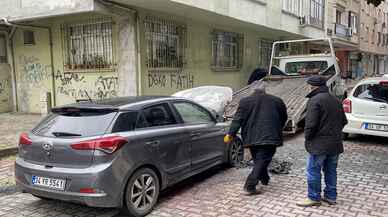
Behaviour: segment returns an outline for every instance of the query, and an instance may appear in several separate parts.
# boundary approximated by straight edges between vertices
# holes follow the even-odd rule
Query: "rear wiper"
[[[52,134],[56,137],[60,137],[75,136],[83,136],[80,134],[71,133],[65,132],[52,132]]]

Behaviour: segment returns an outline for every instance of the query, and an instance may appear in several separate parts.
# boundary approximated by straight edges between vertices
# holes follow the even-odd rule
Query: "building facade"
[[[332,37],[344,72],[350,72],[352,52],[357,53],[360,39],[359,26],[361,0],[346,1],[342,0],[283,0],[279,1],[261,0],[236,0],[232,1],[220,0],[113,0],[2,0],[0,4],[0,22],[2,30],[0,34],[0,112],[12,110],[22,112],[39,113],[48,107],[72,103],[78,100],[99,99],[120,96],[147,95],[168,95],[183,89],[205,85],[222,85],[229,86],[236,90],[245,85],[251,72],[258,67],[268,68],[273,41],[279,40]],[[337,16],[337,10],[343,9],[343,14],[336,20],[332,19]]]

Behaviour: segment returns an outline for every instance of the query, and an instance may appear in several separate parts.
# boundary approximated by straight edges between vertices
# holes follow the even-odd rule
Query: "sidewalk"
[[[40,115],[25,114],[13,113],[2,113],[0,116],[0,127],[1,131],[0,136],[0,157],[8,153],[5,152],[14,152],[17,147],[17,144],[20,133],[25,132],[30,130],[41,120],[42,116]]]

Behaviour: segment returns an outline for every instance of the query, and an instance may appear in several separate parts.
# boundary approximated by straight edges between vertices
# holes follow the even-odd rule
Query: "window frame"
[[[145,64],[146,68],[150,71],[180,71],[184,68],[186,64],[187,36],[187,25],[185,24],[178,23],[174,21],[152,16],[147,16],[144,20],[144,34],[146,51],[145,52]],[[176,40],[174,49],[176,54],[171,55],[170,47],[163,49],[163,45],[169,46],[172,39]],[[164,54],[163,56],[159,56],[160,54]],[[175,60],[171,60],[172,56]],[[169,53],[169,55],[165,54]]]
[[[302,0],[282,0],[282,11],[289,14],[300,17],[303,16],[304,8],[304,1]]]
[[[31,30],[23,30],[23,42],[24,46],[32,46],[36,45],[35,31]],[[28,38],[28,37],[32,37],[29,39]],[[26,40],[27,38],[28,40]]]
[[[217,121],[213,114],[201,105],[188,101],[181,100],[177,100],[177,101],[170,102],[171,106],[176,114],[179,118],[179,119],[182,124],[193,125],[204,124],[208,124],[217,123]],[[176,107],[175,104],[181,104],[183,103],[188,104],[193,106],[199,108],[199,110],[203,110],[210,118],[211,119],[210,122],[185,122],[182,116],[179,111]]]
[[[213,30],[211,36],[212,34],[211,41],[211,56],[212,58],[211,63],[211,67],[212,71],[239,71],[242,69],[244,60],[244,35],[239,33],[226,31],[222,30]],[[225,60],[225,46],[233,46],[235,44],[235,56],[231,56],[230,60]],[[236,65],[227,66],[223,63],[228,62],[232,62],[236,60]],[[229,41],[233,41],[234,38],[235,43]],[[230,50],[229,55],[233,51]]]
[[[62,37],[63,59],[63,64],[64,72],[88,72],[105,71],[110,72],[115,70],[116,66],[115,51],[116,53],[115,44],[115,38],[114,31],[115,27],[112,18],[99,18],[85,21],[81,21],[72,23],[65,23],[61,25]],[[79,48],[76,50],[81,50],[78,55],[73,51],[77,38]],[[107,28],[103,29],[103,25],[107,25]],[[77,32],[74,29],[79,28]],[[76,32],[73,36],[72,32]],[[80,60],[80,64],[76,62]],[[86,54],[90,57],[85,57]]]
[[[258,65],[268,70],[271,62],[271,58],[273,46],[273,41],[263,39],[259,39],[258,42]],[[262,57],[264,53],[264,56],[267,56],[267,59]],[[266,63],[265,64],[266,60],[268,65],[265,65]]]
[[[309,1],[310,5],[309,10],[309,14],[310,24],[321,29],[324,28],[325,18],[325,13],[326,1],[324,0],[311,0]]]
[[[4,39],[4,45],[3,43],[4,49],[4,56],[0,56],[0,64],[4,64],[8,63],[8,51],[7,36],[4,34],[0,34],[0,44],[2,39],[3,41]]]
[[[137,130],[151,129],[155,128],[159,128],[175,126],[181,124],[181,121],[177,115],[175,109],[171,106],[169,102],[160,102],[153,104],[149,104],[145,106],[138,111],[139,113],[139,117],[141,114],[144,118],[144,119],[148,125],[147,127],[141,128],[137,128]],[[175,123],[170,124],[157,126],[153,126],[147,119],[145,110],[146,110],[153,107],[157,107],[158,106],[165,106],[166,110],[167,108],[167,114],[168,112],[171,116],[171,117],[174,122]]]

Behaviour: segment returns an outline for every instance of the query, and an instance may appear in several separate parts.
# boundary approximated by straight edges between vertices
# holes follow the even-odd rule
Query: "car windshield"
[[[71,112],[51,113],[38,124],[32,131],[36,135],[48,137],[84,137],[102,135],[105,133],[112,121],[116,114],[116,112],[112,112],[84,111],[75,111]]]
[[[357,87],[354,93],[354,97],[379,102],[383,102],[388,103],[388,88],[387,86],[383,86],[379,84],[365,84]]]
[[[287,74],[294,75],[304,75],[317,74],[323,71],[328,68],[328,63],[325,61],[305,61],[303,62],[292,62],[286,63],[285,67],[285,71]]]

